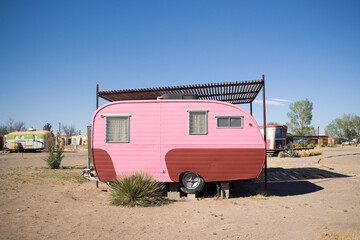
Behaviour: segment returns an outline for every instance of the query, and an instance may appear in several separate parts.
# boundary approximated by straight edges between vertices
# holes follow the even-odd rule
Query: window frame
[[[105,115],[101,115],[105,118],[105,140],[104,138],[105,143],[130,143],[130,120],[131,114],[103,114]],[[119,118],[127,118],[128,122],[128,136],[126,141],[108,141],[107,138],[107,124],[108,126],[107,118],[110,118],[108,117]]]
[[[215,116],[216,120],[216,128],[219,129],[243,129],[244,127],[244,115],[242,114],[238,114],[240,115],[217,115]],[[221,119],[222,118],[227,118],[229,121],[229,126],[223,127],[219,126],[219,119]],[[231,119],[241,119],[241,126],[239,127],[232,127],[231,124]]]
[[[208,135],[208,115],[209,109],[187,109],[188,115],[188,135]],[[190,129],[190,125],[191,117],[190,118],[191,113],[204,113],[205,115],[205,132],[203,133],[191,133]]]

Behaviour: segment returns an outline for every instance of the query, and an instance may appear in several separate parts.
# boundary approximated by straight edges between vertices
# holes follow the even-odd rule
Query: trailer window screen
[[[191,135],[206,135],[207,133],[207,110],[188,110],[189,116],[188,133]]]
[[[130,142],[130,137],[129,139],[130,134],[129,129],[130,131],[130,117],[128,116],[107,116],[106,119],[106,142],[122,142],[126,143]]]
[[[215,116],[217,119],[217,128],[243,128],[243,118],[245,118],[241,115],[237,116]]]

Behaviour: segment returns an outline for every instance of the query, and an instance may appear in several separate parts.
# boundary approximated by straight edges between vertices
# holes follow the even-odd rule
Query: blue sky
[[[267,108],[267,121],[286,123],[290,103],[308,98],[314,105],[312,126],[320,127],[320,134],[324,133],[325,126],[344,113],[360,114],[359,94],[360,86],[360,1],[303,0],[295,1],[170,1],[73,1],[1,0],[0,5],[0,62],[1,104],[0,125],[5,124],[10,117],[41,130],[48,121],[57,131],[59,122],[66,125],[73,125],[84,133],[95,110],[95,94],[96,84],[100,84],[100,90],[113,90],[261,79],[261,75],[265,73]],[[254,103],[254,118],[262,125],[262,105]],[[248,105],[242,105],[245,109],[249,109]],[[256,100],[261,100],[260,94]],[[100,101],[101,105],[107,102]]]

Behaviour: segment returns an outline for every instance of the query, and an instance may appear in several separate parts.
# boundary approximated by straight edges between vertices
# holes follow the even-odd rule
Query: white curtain
[[[107,117],[106,120],[106,142],[129,142],[129,117]]]
[[[190,134],[207,134],[206,117],[207,112],[190,112],[190,116],[189,131]]]

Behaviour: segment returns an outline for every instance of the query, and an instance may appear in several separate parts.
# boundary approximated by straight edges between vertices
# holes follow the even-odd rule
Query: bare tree
[[[14,119],[10,117],[8,120],[6,125],[7,125],[8,132],[13,132],[14,131],[14,127],[15,119]]]
[[[277,122],[268,122],[267,125],[282,125]]]
[[[27,130],[25,126],[25,123],[23,122],[15,122],[14,126],[14,130],[17,131],[25,131]]]
[[[1,125],[0,128],[0,135],[4,135],[9,133],[8,130],[7,126]]]
[[[63,128],[62,126],[64,132],[66,136],[74,136],[76,133],[75,126],[73,125],[70,126],[64,125],[63,124]]]
[[[8,133],[16,131],[26,131],[25,123],[21,121],[22,122],[16,122],[15,119],[11,118],[9,118],[6,124],[6,126],[2,126],[0,127],[5,127],[7,132]]]

